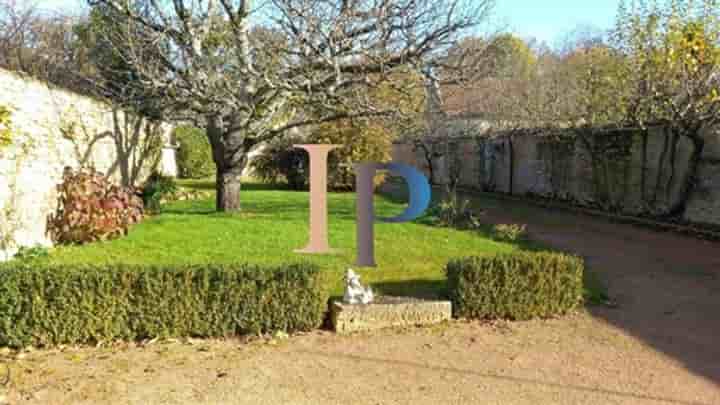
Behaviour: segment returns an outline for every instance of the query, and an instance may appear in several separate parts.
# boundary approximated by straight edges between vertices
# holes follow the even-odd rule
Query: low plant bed
[[[407,223],[395,224],[379,222],[375,225],[377,268],[356,268],[352,265],[356,259],[354,193],[329,193],[329,238],[335,254],[323,255],[299,255],[293,251],[308,243],[308,192],[296,192],[264,184],[248,182],[243,187],[241,213],[215,213],[214,198],[173,202],[163,206],[162,212],[133,227],[126,237],[79,246],[58,246],[47,255],[27,257],[26,265],[42,268],[86,268],[90,264],[93,272],[120,267],[174,269],[239,266],[235,263],[253,263],[264,269],[282,269],[285,264],[304,260],[318,267],[322,286],[333,296],[341,296],[343,292],[343,275],[348,267],[353,267],[377,294],[442,299],[449,296],[444,269],[448,261],[468,254],[487,256],[539,249],[537,244],[523,238],[511,243],[495,239],[491,228],[484,226],[470,231],[429,225],[426,217]],[[375,202],[377,216],[388,217],[396,215],[405,209],[405,200],[396,201],[378,195]],[[180,186],[211,193],[215,184],[214,180],[179,181]],[[587,296],[603,296],[603,286],[589,277],[584,286]],[[37,342],[54,340],[44,336],[30,339]],[[6,317],[9,310],[0,308],[0,314]],[[117,336],[143,336],[135,332]],[[9,340],[0,336],[0,345]],[[95,336],[84,339],[91,343]],[[101,341],[106,335],[98,335]],[[11,326],[4,326],[6,332]]]
[[[542,208],[560,210],[593,217],[602,218],[610,222],[632,225],[644,228],[675,233],[712,241],[720,241],[720,227],[713,224],[695,223],[675,218],[666,218],[655,216],[638,214],[634,215],[607,211],[596,207],[569,202],[536,195],[520,196],[494,192],[484,192],[469,188],[463,188],[461,192],[491,198],[498,200],[504,200],[525,202]]]
[[[75,246],[59,246],[51,251],[49,256],[38,261],[42,264],[79,265],[90,263],[106,265],[132,264],[172,267],[210,263],[217,264],[253,263],[265,266],[273,266],[300,261],[307,261],[318,265],[326,276],[324,280],[332,295],[343,295],[343,273],[351,266],[380,293],[395,295],[433,297],[444,295],[445,278],[442,270],[447,261],[469,252],[486,255],[523,249],[525,245],[494,241],[490,233],[466,231],[425,225],[419,221],[398,224],[379,222],[375,225],[377,268],[355,268],[356,255],[355,226],[355,193],[328,193],[329,241],[335,253],[326,255],[304,255],[294,252],[308,243],[309,194],[249,182],[243,185],[241,213],[216,213],[214,193],[204,199],[172,202],[163,206],[162,212],[133,227],[126,237],[106,242]],[[384,217],[396,216],[405,209],[406,204],[378,196],[375,201],[376,215]],[[212,193],[214,180],[178,181],[180,187]]]

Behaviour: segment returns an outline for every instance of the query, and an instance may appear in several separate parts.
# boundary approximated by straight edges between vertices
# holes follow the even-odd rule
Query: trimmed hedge
[[[278,331],[293,332],[313,329],[320,325],[325,313],[328,298],[317,265],[297,264],[268,267],[249,265],[204,265],[179,268],[117,265],[108,267],[90,266],[61,267],[11,263],[0,266],[0,345],[14,347],[99,343],[118,339],[129,340],[159,337],[217,337]]]
[[[216,166],[213,159],[211,146],[204,130],[190,126],[180,126],[175,129],[174,136],[179,145],[179,148],[176,155],[179,175],[182,178],[202,178],[216,175]]]
[[[545,318],[566,313],[581,303],[583,295],[583,283],[584,261],[579,257],[547,252],[519,252],[488,257],[471,257],[454,260],[448,263],[446,270],[450,296],[453,303],[453,310],[456,316],[468,318],[525,320],[535,318]]]

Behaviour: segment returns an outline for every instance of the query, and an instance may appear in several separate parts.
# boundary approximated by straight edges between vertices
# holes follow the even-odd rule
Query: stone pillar
[[[167,144],[163,146],[161,153],[161,158],[159,170],[163,175],[173,177],[177,177],[178,175],[177,157],[176,157],[178,145]]]

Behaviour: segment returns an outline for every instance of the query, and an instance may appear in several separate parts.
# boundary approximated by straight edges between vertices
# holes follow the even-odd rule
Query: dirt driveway
[[[7,394],[11,403],[50,404],[500,404],[720,404],[720,245],[561,212],[554,212],[520,203],[484,199],[479,202],[487,209],[486,221],[528,224],[531,237],[555,247],[583,255],[608,288],[617,308],[597,306],[560,320],[492,324],[456,322],[432,328],[388,331],[345,338],[322,331],[281,340],[169,342],[95,349],[72,349],[33,352],[14,360],[4,359],[11,371]]]

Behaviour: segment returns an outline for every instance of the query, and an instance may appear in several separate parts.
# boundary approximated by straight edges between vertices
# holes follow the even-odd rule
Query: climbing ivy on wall
[[[688,166],[689,142],[682,143],[682,138],[667,128],[658,126],[649,128],[591,128],[527,130],[514,137],[518,149],[521,153],[513,169],[518,176],[518,186],[528,194],[607,211],[635,214],[660,218],[667,214],[669,208],[678,198],[678,190]],[[471,138],[464,138],[442,143],[431,144],[426,154],[416,154],[417,162],[424,162],[431,157],[449,155],[445,162],[449,174],[453,174],[454,165],[471,165],[474,170],[471,186],[487,192],[505,191],[512,178],[506,174],[509,151],[506,133],[497,132]],[[465,156],[454,142],[474,144],[474,156]],[[524,142],[537,142],[536,156],[528,156],[526,151],[533,150]],[[720,164],[720,159],[705,159],[703,164]]]
[[[6,106],[0,104],[0,149],[4,148],[8,146],[12,143],[12,128],[11,113],[10,109]]]
[[[0,203],[0,255],[14,246],[14,233],[17,231],[18,225],[16,218],[15,198],[16,196],[14,181],[8,181],[7,183],[9,194],[9,198],[5,198]],[[11,111],[8,106],[0,105],[0,158],[2,158],[2,151],[13,143],[12,130]],[[6,173],[2,175],[6,178]]]
[[[22,225],[20,219],[21,214],[18,202],[18,190],[17,177],[23,163],[35,146],[35,142],[26,134],[13,127],[12,116],[12,109],[8,106],[0,105],[0,159],[9,159],[14,165],[10,172],[1,172],[0,177],[6,190],[0,190],[4,193],[0,199],[0,259],[7,259],[11,257],[2,257],[3,253],[7,256],[9,251],[17,246],[15,235]]]
[[[547,182],[549,189],[547,197],[562,200],[570,200],[570,185],[572,173],[573,158],[575,154],[575,137],[568,134],[560,133],[551,133],[542,137],[537,146],[537,155],[538,159],[541,163],[539,175],[543,176]]]
[[[613,210],[622,210],[625,200],[629,193],[633,139],[632,134],[622,131],[615,132],[602,132],[593,134],[591,141],[584,144],[588,146],[592,157],[593,177],[593,184],[597,201],[604,209]]]
[[[479,137],[475,138],[476,142],[476,166],[477,184],[479,184],[483,189],[487,183],[486,157],[486,144],[485,139]]]

